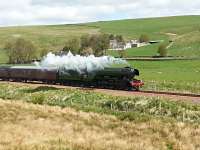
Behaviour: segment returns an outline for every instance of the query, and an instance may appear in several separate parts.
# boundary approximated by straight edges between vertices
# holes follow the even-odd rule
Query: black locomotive
[[[105,88],[111,89],[130,90],[139,90],[140,87],[144,84],[142,81],[138,80],[135,79],[135,76],[139,76],[139,70],[128,67],[122,68],[104,68],[106,69],[91,72],[83,71],[85,72],[80,72],[63,68],[58,69],[54,68],[44,68],[32,66],[14,66],[10,67],[0,67],[0,80],[15,81],[25,82],[32,81],[38,81],[46,83],[76,86],[84,86],[88,87]]]

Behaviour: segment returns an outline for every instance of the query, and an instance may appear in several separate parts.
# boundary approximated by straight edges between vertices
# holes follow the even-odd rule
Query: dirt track
[[[49,86],[63,89],[64,88],[68,88],[84,90],[88,90],[100,93],[105,94],[116,96],[134,97],[137,96],[154,97],[158,97],[165,98],[171,100],[180,101],[184,101],[196,103],[200,103],[200,97],[186,96],[182,96],[171,94],[173,95],[168,94],[156,93],[145,92],[139,91],[140,92],[134,91],[129,91],[115,90],[105,89],[87,88],[75,87],[67,86],[57,85],[53,85],[37,83],[26,83],[10,82],[6,82],[2,81],[0,82],[5,83],[23,85],[21,84],[26,85],[37,87],[42,86]]]

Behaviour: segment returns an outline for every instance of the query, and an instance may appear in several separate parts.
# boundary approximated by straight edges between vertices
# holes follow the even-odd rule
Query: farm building
[[[145,46],[150,44],[151,43],[147,43],[145,42],[141,43],[137,40],[131,40],[125,43],[121,42],[117,42],[117,40],[110,40],[110,49],[113,50],[125,50],[130,48],[139,47]]]

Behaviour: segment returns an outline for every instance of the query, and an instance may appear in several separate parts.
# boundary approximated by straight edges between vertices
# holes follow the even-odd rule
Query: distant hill
[[[124,35],[128,39],[137,39],[142,34],[147,34],[151,40],[164,40],[166,41],[171,40],[175,41],[169,49],[169,54],[179,56],[200,56],[200,16],[174,16],[172,17],[165,17],[155,18],[141,19],[119,20],[113,21],[99,22],[87,24],[89,26],[99,28],[101,33],[102,32],[116,34],[120,34]],[[147,51],[146,52],[147,48],[138,48],[129,50],[128,53],[129,56],[134,55],[132,56],[139,55],[151,55],[154,53],[156,53],[158,45],[155,46],[150,46],[149,48],[151,52]]]
[[[108,21],[89,23],[82,24],[68,25],[60,25],[38,26],[32,26],[10,27],[0,27],[0,49],[3,49],[6,41],[13,38],[21,37],[32,40],[38,49],[57,50],[61,49],[68,38],[77,37],[87,33],[92,34],[101,32],[106,33],[120,34],[124,36],[127,40],[132,39],[136,39],[142,34],[146,34],[153,40],[163,40],[167,41],[171,39],[174,41],[173,45],[169,49],[170,55],[196,56],[200,56],[200,16],[176,16],[172,17],[151,18],[145,19],[134,19],[124,20]],[[145,55],[150,56],[156,53],[158,45],[150,47],[148,52],[148,47],[142,48],[131,49],[126,53],[130,56]],[[2,54],[2,50],[0,50],[0,54]]]

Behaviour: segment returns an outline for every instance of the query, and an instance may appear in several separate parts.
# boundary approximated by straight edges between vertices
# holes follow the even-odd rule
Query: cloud
[[[193,0],[192,2],[189,0],[162,0],[158,1],[146,0],[100,0],[75,0],[71,1],[61,0],[15,0],[11,2],[10,1],[0,0],[0,26],[15,25],[47,24],[75,23],[92,21],[105,20],[115,19],[136,18],[153,17],[175,15],[188,15],[192,14],[196,15],[200,14],[200,0]]]

